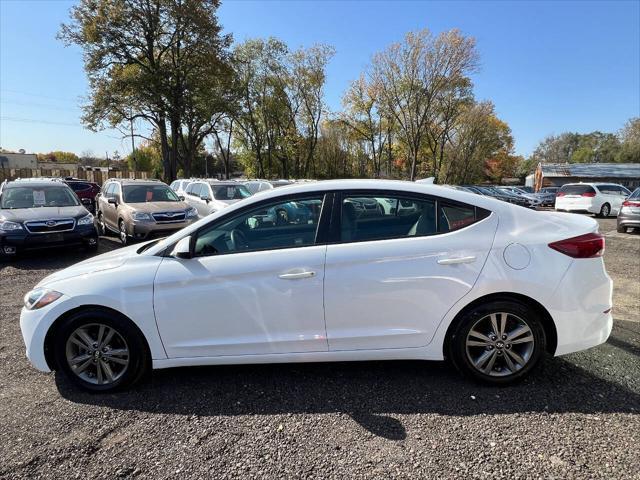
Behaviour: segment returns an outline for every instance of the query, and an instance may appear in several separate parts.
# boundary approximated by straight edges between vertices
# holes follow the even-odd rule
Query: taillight
[[[595,192],[586,192],[581,195],[583,197],[594,197],[596,196]]]
[[[556,195],[556,197],[560,197],[565,196],[565,193],[563,192],[558,192]]]
[[[605,241],[604,236],[598,233],[590,233],[587,234],[555,242],[549,244],[549,247],[559,252],[574,258],[593,258],[600,257],[603,255],[605,247]]]
[[[622,203],[623,208],[624,207],[640,207],[640,201],[633,201],[627,200]]]

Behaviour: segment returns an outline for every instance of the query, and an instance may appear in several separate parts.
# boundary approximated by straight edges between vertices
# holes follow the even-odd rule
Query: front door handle
[[[438,264],[443,265],[449,265],[458,264],[471,263],[475,261],[477,257],[473,256],[468,256],[464,257],[454,257],[441,259],[437,261]]]
[[[285,279],[290,280],[306,278],[314,277],[316,273],[315,271],[299,271],[297,272],[293,272],[280,274],[279,277],[281,279]]]

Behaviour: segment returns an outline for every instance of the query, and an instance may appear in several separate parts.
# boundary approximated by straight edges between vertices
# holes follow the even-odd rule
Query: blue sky
[[[617,131],[629,117],[640,116],[640,1],[493,2],[291,1],[227,1],[218,12],[225,31],[233,34],[235,42],[254,37],[276,36],[295,48],[320,42],[333,45],[337,52],[328,69],[326,97],[330,110],[339,110],[342,95],[351,80],[357,77],[374,53],[401,39],[406,32],[426,27],[435,32],[456,28],[476,38],[482,66],[474,78],[476,98],[494,101],[499,116],[512,127],[518,154],[528,155],[545,135],[567,131]],[[74,2],[51,0],[0,0],[0,146],[9,149],[23,148],[30,152],[67,150],[79,153],[89,149],[99,156],[118,150],[122,155],[130,152],[129,142],[121,140],[118,131],[93,133],[83,129],[79,121],[81,100],[86,91],[81,52],[75,47],[66,47],[54,37]]]

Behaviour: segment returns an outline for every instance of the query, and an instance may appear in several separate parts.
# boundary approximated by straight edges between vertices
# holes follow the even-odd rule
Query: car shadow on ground
[[[56,373],[55,380],[61,395],[72,402],[153,413],[204,416],[218,416],[341,413],[346,414],[372,434],[391,440],[403,440],[407,434],[400,417],[406,414],[436,414],[452,416],[489,415],[535,412],[560,413],[637,413],[640,409],[640,395],[623,386],[594,375],[562,358],[547,358],[542,368],[520,384],[499,388],[476,384],[462,377],[445,362],[409,361],[260,365],[181,368],[155,371],[146,382],[128,391],[108,395],[90,394],[73,387],[64,376]]]

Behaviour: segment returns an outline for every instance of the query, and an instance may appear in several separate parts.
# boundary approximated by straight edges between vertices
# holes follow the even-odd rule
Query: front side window
[[[77,197],[68,187],[56,186],[46,186],[32,187],[26,186],[6,189],[3,193],[0,208],[5,209],[18,209],[27,208],[50,207],[78,206],[79,204]]]
[[[215,199],[224,201],[229,200],[238,200],[246,198],[252,195],[250,192],[244,185],[211,185],[213,193]]]
[[[176,202],[180,201],[175,192],[165,185],[125,185],[123,188],[124,198],[124,202],[129,203],[163,202]]]
[[[210,255],[308,246],[314,244],[318,227],[323,200],[323,194],[285,201],[281,201],[265,205],[240,214],[216,223],[200,231],[196,237],[194,252],[195,256],[206,256]]]

